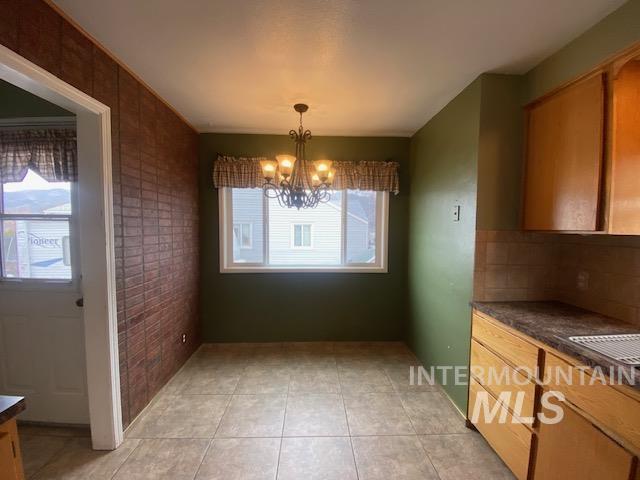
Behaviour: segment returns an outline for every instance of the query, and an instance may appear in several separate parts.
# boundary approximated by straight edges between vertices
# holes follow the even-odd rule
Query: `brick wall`
[[[42,0],[0,0],[0,43],[110,107],[112,116],[113,175],[119,344],[123,420],[126,426],[140,412],[158,390],[184,362],[199,344],[198,291],[198,229],[197,134],[151,92]],[[184,332],[187,340],[184,345],[180,339]]]

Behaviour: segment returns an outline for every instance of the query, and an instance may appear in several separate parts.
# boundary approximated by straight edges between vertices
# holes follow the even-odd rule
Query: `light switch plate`
[[[459,205],[454,205],[453,208],[453,221],[455,222],[459,222],[460,220],[460,216],[461,206]]]

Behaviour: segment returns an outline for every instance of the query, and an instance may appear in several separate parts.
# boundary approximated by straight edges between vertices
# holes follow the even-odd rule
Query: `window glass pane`
[[[234,226],[233,231],[233,261],[236,263],[263,263],[263,193],[262,189],[232,189],[232,221]]]
[[[347,230],[346,253],[347,263],[375,263],[376,259],[376,203],[377,193],[370,191],[350,191],[347,191]]]
[[[298,247],[302,246],[302,229],[301,225],[294,225],[294,246]]]
[[[251,228],[251,224],[242,224],[242,244],[243,248],[251,248],[252,244]]]
[[[311,225],[303,225],[302,230],[303,235],[302,236],[302,242],[303,246],[310,247],[311,245]]]
[[[55,279],[71,279],[72,275],[71,269],[69,235],[69,222],[65,220],[3,220],[3,271],[5,277],[14,278]]]
[[[12,182],[3,184],[3,197],[4,213],[13,214],[62,214],[66,215],[71,214],[71,207],[70,182],[48,182],[34,172],[29,170],[22,182]]]
[[[269,199],[269,265],[295,265],[299,266],[316,265],[341,265],[341,219],[342,197],[341,192],[333,192],[330,202],[319,205],[315,208],[298,210],[294,208],[279,207],[277,199]],[[292,243],[292,227],[294,239]]]

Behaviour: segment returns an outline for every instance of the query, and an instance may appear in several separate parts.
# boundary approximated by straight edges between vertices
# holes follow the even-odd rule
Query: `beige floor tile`
[[[484,479],[501,480],[514,479],[513,475],[480,435],[474,432],[470,434],[429,435],[419,437],[441,480],[467,480]]]
[[[336,394],[294,394],[288,396],[284,432],[284,436],[349,436],[342,396]]]
[[[358,367],[352,366],[339,366],[338,371],[342,392],[346,394],[351,393],[386,393],[394,391],[392,384],[384,371],[380,368],[371,367],[367,365]]]
[[[288,366],[288,357],[287,352],[283,343],[263,343],[261,344],[257,344],[256,343],[248,360],[248,365],[258,366],[271,365]]]
[[[196,480],[274,480],[276,475],[281,438],[243,438],[241,439],[214,439],[196,476]]]
[[[349,427],[351,435],[409,435],[415,433],[410,421],[403,408],[399,395],[395,393],[370,393],[360,394],[344,395],[344,399]]]
[[[25,476],[30,478],[61,451],[69,440],[69,437],[61,436],[54,436],[34,435],[24,434],[19,426],[19,432],[20,444],[23,460],[23,465]]]
[[[391,382],[396,392],[416,392],[439,391],[439,387],[428,378],[424,377],[421,369],[421,365],[415,364],[392,364],[384,366],[384,370]]]
[[[437,391],[435,392],[413,392],[401,394],[402,403],[415,429],[416,433],[422,434],[468,433],[470,430],[466,428],[464,419],[443,393]]]
[[[290,380],[290,371],[289,367],[265,365],[257,366],[247,366],[240,379],[235,392],[237,394],[287,394]]]
[[[356,480],[357,476],[353,456],[350,439],[345,437],[323,437],[319,438],[283,438],[277,480]]]
[[[56,454],[55,458],[38,471],[33,478],[37,480],[109,480],[129,457],[141,441],[134,439],[126,439],[118,449],[111,451],[100,451],[92,450],[90,438],[73,438],[68,440],[63,449]]]
[[[178,394],[189,380],[195,369],[193,368],[189,368],[185,365],[182,369],[173,376],[161,390],[160,394],[165,394],[169,395]]]
[[[195,371],[180,390],[179,394],[233,394],[244,369],[235,367],[228,367],[226,368],[205,368]]]
[[[341,393],[341,388],[337,370],[335,364],[328,366],[319,366],[315,365],[307,366],[298,366],[291,371],[291,380],[289,386],[289,393]]]
[[[83,437],[87,438],[91,436],[90,428],[87,426],[51,426],[19,422],[18,427],[19,435],[21,436],[25,435],[42,436],[53,436],[58,437],[58,436],[79,438]]]
[[[419,440],[416,436],[379,436],[377,437],[356,437],[352,439],[359,480],[420,480],[439,479]]]
[[[214,435],[231,397],[230,395],[176,395],[162,398],[163,408],[153,408],[141,418],[135,422],[127,433],[127,438],[212,438]]]
[[[216,437],[279,437],[282,433],[286,401],[286,395],[234,395],[216,433]]]
[[[210,441],[203,439],[149,439],[140,441],[138,448],[132,453],[115,475],[114,480],[192,480],[198,470]]]
[[[328,367],[335,366],[335,361],[333,353],[333,345],[328,342],[299,342],[297,343],[288,343],[284,346],[286,356],[289,362],[296,367],[303,366]]]

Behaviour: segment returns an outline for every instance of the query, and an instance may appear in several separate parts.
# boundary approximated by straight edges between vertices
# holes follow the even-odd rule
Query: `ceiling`
[[[621,0],[111,0],[55,0],[56,4],[139,76],[201,132],[286,133],[298,120],[291,106],[298,101],[311,106],[304,124],[317,135],[372,135],[408,136],[415,132],[482,72],[524,73],[622,4]]]

